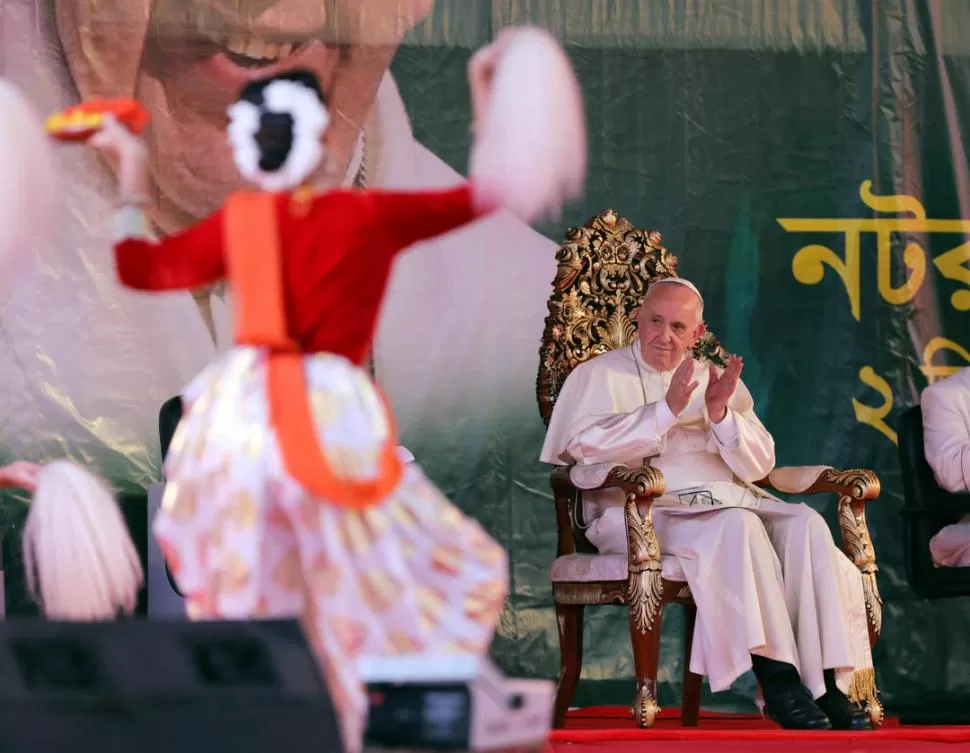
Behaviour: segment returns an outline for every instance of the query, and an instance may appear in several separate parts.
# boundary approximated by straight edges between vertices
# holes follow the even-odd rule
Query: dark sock
[[[826,689],[826,695],[832,694],[845,695],[837,685],[835,673],[833,669],[825,669],[823,673],[824,684]]]
[[[796,669],[793,665],[787,663],[774,660],[758,655],[751,654],[753,671],[764,692],[769,692],[801,686],[801,681]]]

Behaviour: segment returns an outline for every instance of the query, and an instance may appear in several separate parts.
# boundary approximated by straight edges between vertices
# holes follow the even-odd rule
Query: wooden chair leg
[[[634,716],[640,728],[651,727],[660,710],[657,700],[657,680],[662,620],[662,607],[658,611],[651,629],[644,633],[636,626],[633,614],[630,615],[630,630],[636,676],[636,703],[634,709]]]
[[[683,679],[681,714],[681,722],[683,727],[698,727],[703,676],[690,672],[690,662],[692,650],[692,643],[696,621],[696,606],[692,604],[684,604],[685,628]]]
[[[561,661],[560,676],[555,699],[554,728],[560,729],[564,727],[567,713],[574,696],[581,674],[583,655],[583,627],[584,605],[570,605],[555,603],[558,627]]]

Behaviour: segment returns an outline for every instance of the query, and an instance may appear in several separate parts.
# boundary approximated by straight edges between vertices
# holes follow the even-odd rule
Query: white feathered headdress
[[[228,110],[229,120],[228,135],[237,167],[244,178],[267,191],[281,191],[295,189],[310,178],[324,157],[323,136],[330,122],[329,112],[324,104],[313,74],[301,71],[296,75],[282,76],[263,82],[254,82]],[[265,164],[265,154],[258,141],[264,115],[287,115],[293,124],[289,128],[290,144],[283,163],[268,170]]]

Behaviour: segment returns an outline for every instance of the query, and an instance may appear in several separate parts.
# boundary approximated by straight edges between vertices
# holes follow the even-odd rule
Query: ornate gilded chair
[[[677,568],[662,568],[659,542],[652,523],[651,502],[664,491],[664,477],[656,468],[616,466],[558,467],[551,475],[558,532],[558,549],[551,573],[560,644],[561,668],[555,707],[555,726],[562,727],[582,669],[584,607],[620,604],[628,609],[636,677],[635,716],[640,727],[650,727],[659,712],[656,689],[662,615],[665,605],[676,602],[686,609],[682,725],[697,726],[702,678],[688,670],[696,612],[690,590]],[[663,247],[660,232],[638,229],[609,209],[580,227],[570,228],[557,256],[558,266],[541,345],[537,392],[540,413],[547,425],[564,380],[576,366],[592,357],[630,344],[636,337],[635,313],[651,281],[676,274],[677,259]],[[778,492],[792,494],[831,493],[838,497],[838,516],[844,551],[863,573],[870,642],[874,643],[880,633],[882,607],[876,580],[877,564],[865,517],[866,504],[880,495],[879,478],[870,470],[839,471],[825,465],[776,468],[760,485]],[[620,489],[624,495],[629,555],[599,554],[584,536],[582,492],[610,488]],[[879,725],[883,715],[872,672],[856,674],[849,694]],[[709,332],[696,344],[694,356],[723,366],[728,354]]]

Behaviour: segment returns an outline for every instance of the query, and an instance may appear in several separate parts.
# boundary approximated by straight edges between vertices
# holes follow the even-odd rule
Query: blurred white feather
[[[75,621],[101,621],[114,619],[121,613],[130,614],[134,611],[144,575],[139,555],[129,535],[125,521],[114,495],[103,481],[85,469],[66,461],[55,461],[44,467],[39,474],[23,535],[23,555],[28,588],[48,619]]]
[[[585,186],[587,163],[587,138],[581,90],[567,55],[557,40],[546,31],[533,27],[523,27],[503,32],[509,36],[495,65],[490,101],[478,127],[470,158],[470,176],[473,183],[484,195],[498,199],[502,206],[528,222],[545,219],[558,219],[563,205],[581,197]]]
[[[57,193],[56,175],[51,143],[44,129],[43,120],[24,94],[7,80],[0,78],[0,270],[5,284],[10,284],[11,273],[16,271],[16,262],[29,253],[31,248],[49,242],[56,224],[54,215]]]

